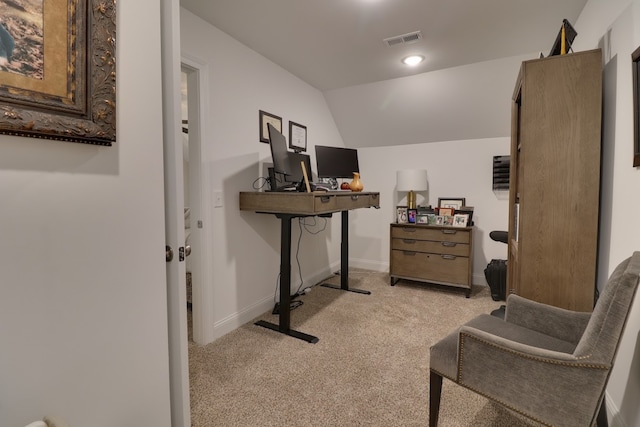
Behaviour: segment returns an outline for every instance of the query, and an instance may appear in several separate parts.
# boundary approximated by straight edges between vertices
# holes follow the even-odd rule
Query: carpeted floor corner
[[[428,399],[429,347],[464,322],[481,313],[489,313],[504,303],[491,300],[488,287],[475,287],[470,298],[466,298],[461,290],[403,281],[390,287],[388,274],[353,269],[350,273],[350,287],[371,290],[371,296],[317,286],[308,294],[300,297],[304,304],[290,313],[292,329],[319,337],[319,343],[311,344],[249,323],[206,346],[189,345],[192,427],[226,426],[428,426]],[[440,427],[484,426],[525,427],[539,425],[446,380],[443,385],[440,419]],[[279,319],[269,311],[258,318],[277,323]],[[332,276],[327,282],[339,285],[339,276]]]

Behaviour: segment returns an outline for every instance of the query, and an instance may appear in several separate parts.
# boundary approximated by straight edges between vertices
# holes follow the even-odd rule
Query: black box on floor
[[[486,280],[490,287],[493,301],[506,300],[506,287],[507,265],[506,260],[496,259],[492,259],[485,269],[484,271]]]

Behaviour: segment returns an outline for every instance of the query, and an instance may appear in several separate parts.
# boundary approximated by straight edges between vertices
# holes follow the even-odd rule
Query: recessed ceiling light
[[[410,66],[414,66],[420,63],[425,59],[424,56],[418,55],[413,55],[407,57],[402,60],[403,63]]]

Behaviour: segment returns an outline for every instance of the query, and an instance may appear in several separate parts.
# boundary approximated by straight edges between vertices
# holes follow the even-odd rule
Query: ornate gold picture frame
[[[640,46],[632,54],[632,63],[633,93],[634,123],[634,136],[633,159],[633,167],[640,167]]]
[[[12,38],[13,46],[8,58],[0,57],[0,133],[5,134],[110,146],[116,139],[116,0],[34,0],[17,9],[11,9],[8,2],[2,4],[8,10],[0,10],[2,30]]]

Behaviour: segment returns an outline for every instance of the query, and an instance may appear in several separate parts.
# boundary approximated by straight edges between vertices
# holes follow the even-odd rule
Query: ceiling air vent
[[[415,42],[423,38],[421,31],[416,31],[402,35],[391,37],[384,39],[383,41],[388,47],[392,47],[397,45],[410,43]]]

